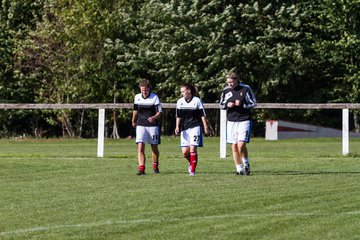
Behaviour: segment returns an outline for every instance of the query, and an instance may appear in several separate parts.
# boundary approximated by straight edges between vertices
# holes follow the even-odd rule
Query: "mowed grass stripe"
[[[159,219],[154,218],[144,219],[115,220],[107,220],[98,222],[90,223],[69,224],[65,225],[49,226],[41,226],[25,229],[17,229],[12,231],[4,232],[0,232],[0,236],[14,235],[23,233],[32,232],[50,231],[65,228],[81,228],[94,227],[106,225],[114,225],[135,224],[152,222],[153,223],[161,223],[165,221],[169,222],[192,221],[210,221],[215,219],[234,218],[239,218],[274,217],[314,216],[330,217],[333,215],[328,213],[320,212],[303,213],[297,212],[269,213],[245,213],[240,214],[236,215],[219,215],[196,217],[173,218]],[[360,215],[360,211],[356,211],[352,212],[347,212],[335,213],[338,215]]]
[[[185,239],[278,239],[359,239],[360,165],[359,152],[353,151],[350,157],[341,157],[341,145],[337,150],[338,139],[309,139],[269,142],[255,138],[249,146],[253,174],[248,177],[235,176],[233,163],[230,155],[225,159],[219,159],[218,146],[218,138],[205,138],[205,147],[199,150],[198,174],[192,178],[187,175],[187,162],[182,157],[177,138],[163,138],[161,149],[160,175],[152,174],[150,161],[147,165],[147,175],[142,177],[135,176],[137,169],[136,146],[133,141],[123,140],[108,140],[105,144],[105,158],[96,158],[96,140],[81,140],[28,142],[0,141],[0,239]],[[360,150],[360,141],[352,139],[352,148]],[[148,147],[147,156],[151,155]]]

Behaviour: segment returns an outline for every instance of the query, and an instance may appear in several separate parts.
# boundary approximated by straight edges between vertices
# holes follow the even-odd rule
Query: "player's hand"
[[[147,120],[151,123],[153,123],[154,122],[156,118],[152,116],[153,117],[149,117]]]
[[[240,106],[241,105],[241,101],[240,100],[236,100],[234,105],[236,106]]]
[[[227,105],[228,108],[231,108],[235,106],[235,103],[233,102],[228,102]]]
[[[179,128],[176,128],[175,130],[175,134],[178,135],[180,134],[180,132]]]
[[[210,132],[207,126],[206,128],[205,126],[204,130],[204,134],[205,136],[209,136]]]
[[[134,121],[132,121],[132,125],[135,129],[136,127],[136,122]]]

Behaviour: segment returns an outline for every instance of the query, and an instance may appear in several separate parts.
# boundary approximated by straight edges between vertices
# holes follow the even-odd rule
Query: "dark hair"
[[[186,89],[190,89],[191,93],[193,96],[197,95],[197,91],[196,89],[192,84],[188,83],[184,83],[183,85],[182,83],[180,87],[185,87]]]

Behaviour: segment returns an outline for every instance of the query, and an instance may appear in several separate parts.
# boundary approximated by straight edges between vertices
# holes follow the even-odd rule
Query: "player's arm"
[[[138,114],[137,110],[134,110],[132,116],[132,125],[135,129],[136,125],[137,115]]]
[[[248,86],[248,91],[247,91],[244,99],[245,99],[243,106],[245,108],[254,108],[257,104],[256,98],[251,88],[249,87]]]
[[[138,105],[135,99],[134,102],[133,108],[132,121],[132,125],[135,129],[136,127],[136,123],[138,115]]]
[[[199,104],[198,107],[200,112],[201,120],[203,124],[204,131],[206,135],[209,133],[207,122],[206,114],[205,109],[201,100],[197,103]]]
[[[161,112],[156,112],[156,114],[148,118],[148,121],[152,123],[153,122],[161,116]]]
[[[181,113],[179,108],[176,108],[176,122],[175,129],[175,133],[177,136],[180,132],[181,117]],[[178,103],[177,104],[178,106]]]
[[[153,122],[158,119],[161,115],[162,111],[162,108],[161,103],[157,95],[155,97],[155,101],[154,103],[156,111],[156,114],[148,118],[147,120],[152,123]]]
[[[234,98],[233,93],[230,87],[225,87],[222,93],[220,101],[220,108],[226,110],[227,108],[231,108],[235,106],[235,102],[233,98]]]
[[[181,117],[180,119],[180,117],[176,117],[176,122],[175,133],[177,136],[180,132]]]
[[[134,128],[136,128],[136,121],[138,116],[138,112],[139,106],[136,101],[137,100],[134,100],[133,115],[131,119],[131,123]]]
[[[208,135],[209,133],[207,122],[207,120],[206,116],[202,116],[201,118],[203,125],[205,134]]]
[[[226,110],[227,108],[227,102],[228,98],[227,100],[226,97],[225,91],[224,89],[221,95],[220,102],[220,109]]]
[[[148,118],[147,120],[152,123],[153,122],[159,118],[161,116],[162,110],[161,104],[160,103],[155,106],[156,110],[156,114]]]

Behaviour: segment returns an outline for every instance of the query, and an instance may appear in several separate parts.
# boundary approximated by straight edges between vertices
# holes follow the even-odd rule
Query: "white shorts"
[[[181,147],[186,147],[193,146],[202,147],[203,145],[203,137],[202,135],[200,126],[197,127],[191,128],[181,131],[181,135],[180,144]]]
[[[227,136],[226,134],[227,143],[234,144],[240,141],[243,142],[249,143],[250,141],[251,130],[252,126],[252,121],[248,120],[249,121],[245,121],[237,122],[227,121]]]
[[[160,134],[159,127],[157,126],[152,126],[148,127],[142,126],[136,126],[136,143],[145,143],[154,145],[159,144],[160,144]]]

